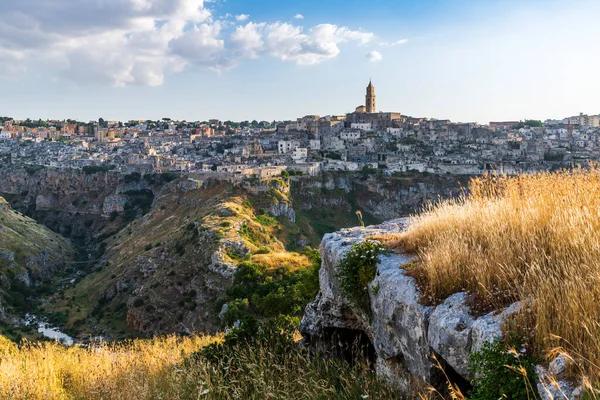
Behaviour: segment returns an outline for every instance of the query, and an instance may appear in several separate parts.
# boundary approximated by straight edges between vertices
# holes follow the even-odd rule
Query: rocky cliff
[[[76,240],[81,244],[90,243],[104,229],[109,225],[111,230],[124,222],[117,219],[129,211],[128,219],[132,219],[143,213],[140,206],[152,202],[154,192],[160,190],[162,184],[149,179],[142,179],[137,175],[134,180],[114,171],[102,171],[94,173],[87,173],[81,170],[37,167],[7,167],[0,167],[0,193],[8,200],[14,208],[27,215],[56,232]]]
[[[431,356],[435,354],[452,377],[466,381],[472,378],[468,368],[468,357],[470,353],[481,349],[485,343],[503,338],[503,323],[520,308],[518,303],[503,310],[478,317],[472,313],[467,303],[465,293],[454,294],[438,306],[425,306],[420,303],[421,294],[414,278],[407,275],[402,267],[411,261],[411,257],[400,254],[391,254],[380,256],[376,277],[369,287],[370,309],[367,313],[353,306],[341,295],[338,269],[340,262],[353,245],[370,237],[402,232],[406,228],[407,220],[401,219],[370,227],[346,229],[325,236],[321,245],[322,266],[320,272],[320,291],[315,301],[307,307],[300,329],[307,340],[314,345],[330,350],[342,341],[352,341],[365,336],[374,353],[377,373],[393,384],[404,394],[413,393],[416,386],[428,384],[438,385],[441,378]]]
[[[27,308],[28,303],[26,296],[44,281],[66,271],[75,253],[73,248],[68,240],[40,225],[15,210],[0,196],[0,323],[13,323],[13,316]]]

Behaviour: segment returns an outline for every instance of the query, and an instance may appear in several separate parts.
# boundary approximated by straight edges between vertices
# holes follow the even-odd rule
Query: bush
[[[261,225],[264,226],[269,227],[277,225],[277,219],[269,215],[266,212],[262,214],[255,217],[255,221]]]
[[[391,399],[398,398],[397,394],[372,373],[367,363],[359,361],[351,364],[342,359],[311,354],[306,348],[294,343],[295,321],[289,318],[277,318],[263,323],[251,318],[247,318],[238,329],[232,329],[226,336],[222,343],[209,345],[193,355],[183,365],[184,369],[207,365],[215,372],[210,381],[210,389],[202,392],[214,398],[230,398],[233,392],[237,398],[252,399],[263,399],[270,393],[272,398],[291,399]],[[193,388],[198,388],[198,381],[203,379],[193,379]],[[196,398],[198,389],[189,397]]]
[[[141,178],[141,174],[137,172],[131,172],[133,173],[124,176],[123,179],[125,183],[136,183],[140,182]]]
[[[487,343],[481,351],[470,355],[470,367],[476,377],[472,382],[473,386],[469,399],[473,400],[503,399],[526,400],[539,397],[534,387],[536,381],[537,381],[531,356],[525,352],[522,340],[512,340],[512,345],[508,347],[504,342]]]
[[[91,165],[89,166],[85,166],[81,169],[86,175],[90,175],[98,173],[107,172],[111,170],[115,169],[115,166],[109,165]]]
[[[133,303],[133,306],[137,308],[140,307],[144,305],[144,300],[141,298],[136,298]]]
[[[378,261],[378,256],[386,250],[381,243],[375,240],[366,239],[365,241],[355,244],[352,248],[340,263],[338,276],[341,292],[345,299],[368,314],[370,310],[370,304],[368,292],[368,284],[375,279]]]
[[[45,168],[44,166],[36,165],[26,165],[24,168],[27,173],[27,174],[31,176],[35,174],[39,171],[44,169]]]
[[[227,298],[223,301],[228,303],[228,311],[224,322],[229,325],[237,320],[249,315],[260,318],[268,318],[281,316],[300,317],[306,305],[314,299],[319,289],[319,280],[318,276],[321,262],[318,251],[308,248],[305,254],[310,259],[310,267],[293,270],[283,268],[269,269],[264,264],[246,261],[239,264],[234,279],[234,284],[227,292]]]

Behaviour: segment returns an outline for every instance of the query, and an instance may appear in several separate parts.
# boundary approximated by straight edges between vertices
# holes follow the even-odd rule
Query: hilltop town
[[[247,121],[239,122],[212,120],[199,122],[177,121],[166,118],[156,121],[106,121],[102,119],[85,123],[73,120],[16,120],[6,117],[0,118],[0,163],[5,164],[87,169],[91,171],[115,169],[124,173],[191,173],[216,174],[237,177],[266,177],[280,174],[284,170],[310,175],[325,171],[379,170],[386,174],[416,171],[437,174],[476,174],[491,172],[511,174],[521,172],[551,170],[600,158],[600,124],[598,115],[580,115],[561,119],[541,121],[536,120],[491,122],[487,125],[406,116],[398,112],[377,112],[375,87],[369,82],[364,104],[344,116],[305,116],[293,121]]]

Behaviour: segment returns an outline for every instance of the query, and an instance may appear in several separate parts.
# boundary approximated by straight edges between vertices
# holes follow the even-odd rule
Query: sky
[[[378,110],[400,112],[405,115],[469,122],[558,118],[585,113],[600,114],[600,23],[600,0],[188,0],[0,0],[0,116],[41,119],[117,120],[170,118],[191,121],[215,118],[223,120],[289,120],[309,114],[341,115],[364,103],[365,89],[371,78],[376,89]]]

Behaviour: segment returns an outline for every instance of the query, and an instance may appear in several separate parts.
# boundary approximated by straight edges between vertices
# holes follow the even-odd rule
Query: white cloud
[[[304,16],[301,14],[299,13],[295,15],[294,18],[295,19],[300,20],[304,19]]]
[[[238,26],[214,16],[206,6],[209,0],[105,0],[99,1],[63,0],[32,0],[0,1],[0,75],[5,76],[24,76],[30,66],[55,70],[57,75],[81,83],[97,82],[116,86],[135,85],[161,85],[166,77],[192,66],[222,70],[236,65],[244,58],[272,57],[302,65],[314,65],[339,55],[341,45],[350,42],[361,45],[372,41],[374,34],[326,24],[305,28],[299,25],[281,22],[266,23],[249,21],[250,15],[240,14],[234,18],[245,24]]]
[[[392,42],[382,42],[378,45],[385,47],[392,47],[404,44],[408,42],[408,39],[399,39],[399,40]]]
[[[236,54],[239,57],[258,58],[260,53],[263,49],[264,44],[263,39],[262,32],[266,24],[257,24],[250,22],[244,26],[238,26],[232,34],[230,38]]]
[[[280,22],[269,24],[256,24],[251,22],[243,26],[238,27],[230,37],[238,55],[255,58],[261,55],[271,56],[286,61],[292,61],[300,65],[314,65],[337,56],[340,52],[339,45],[343,43],[354,42],[365,44],[372,40],[374,34],[356,31],[330,24],[322,24],[311,28],[305,33],[301,26]]]
[[[220,37],[221,25],[217,23],[212,24],[202,24],[188,31],[183,35],[169,42],[169,48],[172,53],[194,64],[204,66],[218,70],[227,67],[229,63],[224,56],[225,42]]]
[[[383,57],[382,54],[377,51],[373,50],[374,51],[370,51],[367,55],[367,57],[371,62],[375,62],[374,63],[382,61]]]

